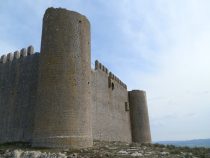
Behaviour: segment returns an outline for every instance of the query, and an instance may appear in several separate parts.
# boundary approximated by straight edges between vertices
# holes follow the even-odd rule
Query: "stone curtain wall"
[[[59,8],[48,8],[43,19],[42,41],[41,46],[41,53],[35,53],[32,45],[25,49],[4,55],[0,59],[0,143],[13,142],[31,142],[33,146],[41,147],[70,148],[80,148],[91,147],[93,143],[93,139],[98,140],[132,142],[131,125],[132,122],[133,137],[133,141],[142,143],[151,141],[147,108],[146,101],[146,96],[141,91],[131,91],[128,96],[127,86],[116,76],[112,73],[103,65],[96,60],[95,70],[91,70],[90,61],[90,50],[91,46],[90,33],[90,23],[86,17],[78,13]],[[132,106],[129,110],[129,102]]]
[[[94,140],[117,141],[131,142],[131,134],[130,119],[130,115],[128,107],[126,108],[126,103],[128,105],[128,94],[126,85],[115,76],[111,72],[109,73],[107,68],[97,61],[96,60],[95,70],[92,70],[91,76],[92,78],[92,110],[93,132],[93,136]]]
[[[36,102],[36,92],[38,75],[39,57],[39,53],[34,54],[33,47],[31,46],[26,49],[22,49],[19,54],[17,50],[14,54],[10,53],[7,56],[5,55],[2,56],[0,62],[0,105],[0,143],[19,141],[23,141],[27,142],[31,140],[32,136],[33,125],[34,109]]]

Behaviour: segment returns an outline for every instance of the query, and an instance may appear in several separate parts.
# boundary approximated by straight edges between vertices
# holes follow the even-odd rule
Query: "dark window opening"
[[[128,102],[125,102],[125,111],[129,111],[130,110]]]
[[[114,83],[111,84],[112,90],[114,90]]]

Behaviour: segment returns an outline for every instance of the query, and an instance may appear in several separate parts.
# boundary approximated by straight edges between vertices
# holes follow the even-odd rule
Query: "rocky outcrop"
[[[60,150],[43,148],[31,148],[30,145],[22,146],[21,144],[11,145],[0,145],[0,158],[109,158],[107,157],[114,158],[130,158],[134,157],[145,158],[198,158],[202,157],[209,158],[210,156],[210,148],[200,148],[176,147],[172,145],[167,146],[158,144],[147,144],[143,145],[143,144],[132,143],[132,144],[117,142],[94,142],[94,146],[91,148],[76,150],[64,149]]]

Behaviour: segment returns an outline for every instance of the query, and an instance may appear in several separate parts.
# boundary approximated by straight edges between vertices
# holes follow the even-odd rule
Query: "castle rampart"
[[[34,109],[36,102],[36,92],[38,75],[39,59],[39,54],[37,53],[32,55],[26,56],[19,56],[17,50],[14,54],[10,53],[1,57],[0,72],[0,117],[1,115],[0,124],[0,142],[26,141],[31,141],[32,136],[33,122],[33,115]],[[32,48],[31,46],[28,48]]]
[[[117,141],[147,143],[151,142],[148,113],[145,92],[137,90],[128,92],[126,83],[124,83],[105,66],[98,61],[95,61],[95,69],[91,71],[90,58],[90,25],[86,17],[78,13],[59,8],[48,8],[43,19],[43,25],[41,47],[40,53],[34,53],[34,48],[30,46],[6,55],[1,55],[0,61],[0,143],[15,142],[28,142],[37,147],[76,148],[83,148],[92,146],[94,140]]]
[[[118,81],[114,74],[110,79],[110,74],[107,68],[102,64],[98,60],[95,63],[95,70],[92,70],[92,106],[93,128],[93,137],[95,140],[118,141],[131,142],[131,136],[130,117],[130,112],[125,110],[125,104],[128,103],[128,96],[127,89]]]
[[[124,83],[116,76],[111,72],[101,63],[97,60],[95,62],[95,70],[100,70],[106,73],[109,77],[108,79],[109,79],[108,83],[109,81],[109,87],[113,86],[112,85],[112,80],[113,80],[117,82],[123,87],[126,89],[127,89],[127,85]]]

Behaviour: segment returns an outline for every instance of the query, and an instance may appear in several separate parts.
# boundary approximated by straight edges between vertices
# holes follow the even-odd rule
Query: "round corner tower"
[[[91,105],[90,82],[91,73],[90,58],[90,25],[86,17],[78,13],[59,8],[58,9],[50,8],[46,10],[43,20],[43,25],[41,47],[39,80],[38,87],[38,95],[32,145],[42,147],[56,147],[61,148],[65,147],[76,148],[90,147],[93,143],[92,135],[91,114]]]
[[[146,93],[145,91],[137,90],[131,90],[133,91],[129,91],[129,95],[130,113],[131,120],[132,136],[132,140],[133,142],[144,143],[151,143],[151,135],[150,131],[149,118],[147,104]]]

